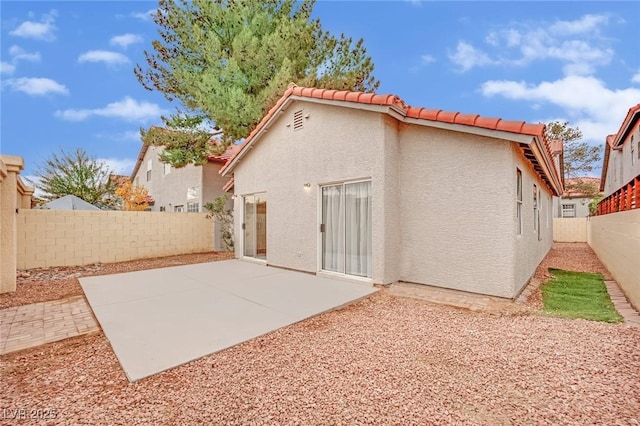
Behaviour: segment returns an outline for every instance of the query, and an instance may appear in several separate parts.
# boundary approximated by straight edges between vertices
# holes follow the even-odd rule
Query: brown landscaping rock
[[[2,407],[55,408],[55,424],[306,424],[639,424],[640,408],[640,329],[627,326],[538,316],[493,315],[435,305],[419,300],[392,297],[384,290],[361,302],[302,322],[132,384],[128,382],[103,334],[68,340],[0,357],[0,374],[3,378]]]
[[[60,299],[84,294],[77,278],[89,276],[102,275],[165,267],[224,260],[233,258],[233,254],[225,252],[207,252],[201,253],[189,254],[105,264],[99,263],[74,267],[48,267],[17,271],[17,292],[0,294],[0,309],[20,305]]]

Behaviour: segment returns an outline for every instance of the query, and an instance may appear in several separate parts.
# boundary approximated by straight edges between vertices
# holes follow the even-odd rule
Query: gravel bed
[[[231,259],[234,254],[225,252],[206,252],[202,253],[188,254],[113,263],[98,263],[75,267],[61,267],[39,268],[28,270],[17,270],[17,281],[16,292],[0,294],[0,309],[27,304],[53,300],[84,294],[77,278],[90,276],[110,274],[181,265]]]
[[[0,406],[12,409],[56,409],[55,424],[306,424],[639,424],[640,415],[640,329],[603,323],[532,316],[504,316],[449,308],[411,299],[395,298],[384,290],[357,304],[310,319],[180,367],[131,384],[126,379],[108,343],[102,334],[76,338],[0,357],[0,374],[3,378]]]

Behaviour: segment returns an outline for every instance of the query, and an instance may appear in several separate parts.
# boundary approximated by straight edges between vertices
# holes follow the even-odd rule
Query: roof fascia
[[[529,135],[512,133],[498,130],[494,130],[471,126],[422,119],[406,118],[403,121],[408,124],[413,124],[423,126],[436,128],[471,134],[520,143],[526,144],[528,145],[532,143],[533,136]]]

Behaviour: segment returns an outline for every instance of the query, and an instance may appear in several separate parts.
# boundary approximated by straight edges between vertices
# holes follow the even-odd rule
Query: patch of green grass
[[[549,281],[542,286],[543,311],[549,315],[570,318],[576,318],[613,323],[621,322],[622,318],[616,310],[609,296],[601,274],[565,271],[557,269],[548,269],[555,278]]]

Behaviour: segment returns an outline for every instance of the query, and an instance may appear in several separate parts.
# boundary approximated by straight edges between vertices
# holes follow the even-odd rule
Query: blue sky
[[[640,2],[523,2],[319,1],[313,11],[327,30],[363,39],[376,66],[375,75],[382,81],[378,93],[394,93],[411,105],[534,122],[564,119],[581,128],[587,141],[602,146],[606,135],[616,132],[628,108],[640,102]],[[133,66],[144,61],[143,52],[157,36],[157,29],[149,15],[157,3],[141,1],[90,2],[70,1],[1,1],[0,8],[1,109],[0,114],[0,153],[25,157],[24,175],[29,175],[54,152],[84,147],[91,155],[106,161],[117,173],[129,174],[140,148],[139,128],[161,123],[160,115],[175,111],[176,105],[167,102],[160,93],[146,91],[133,75]]]

